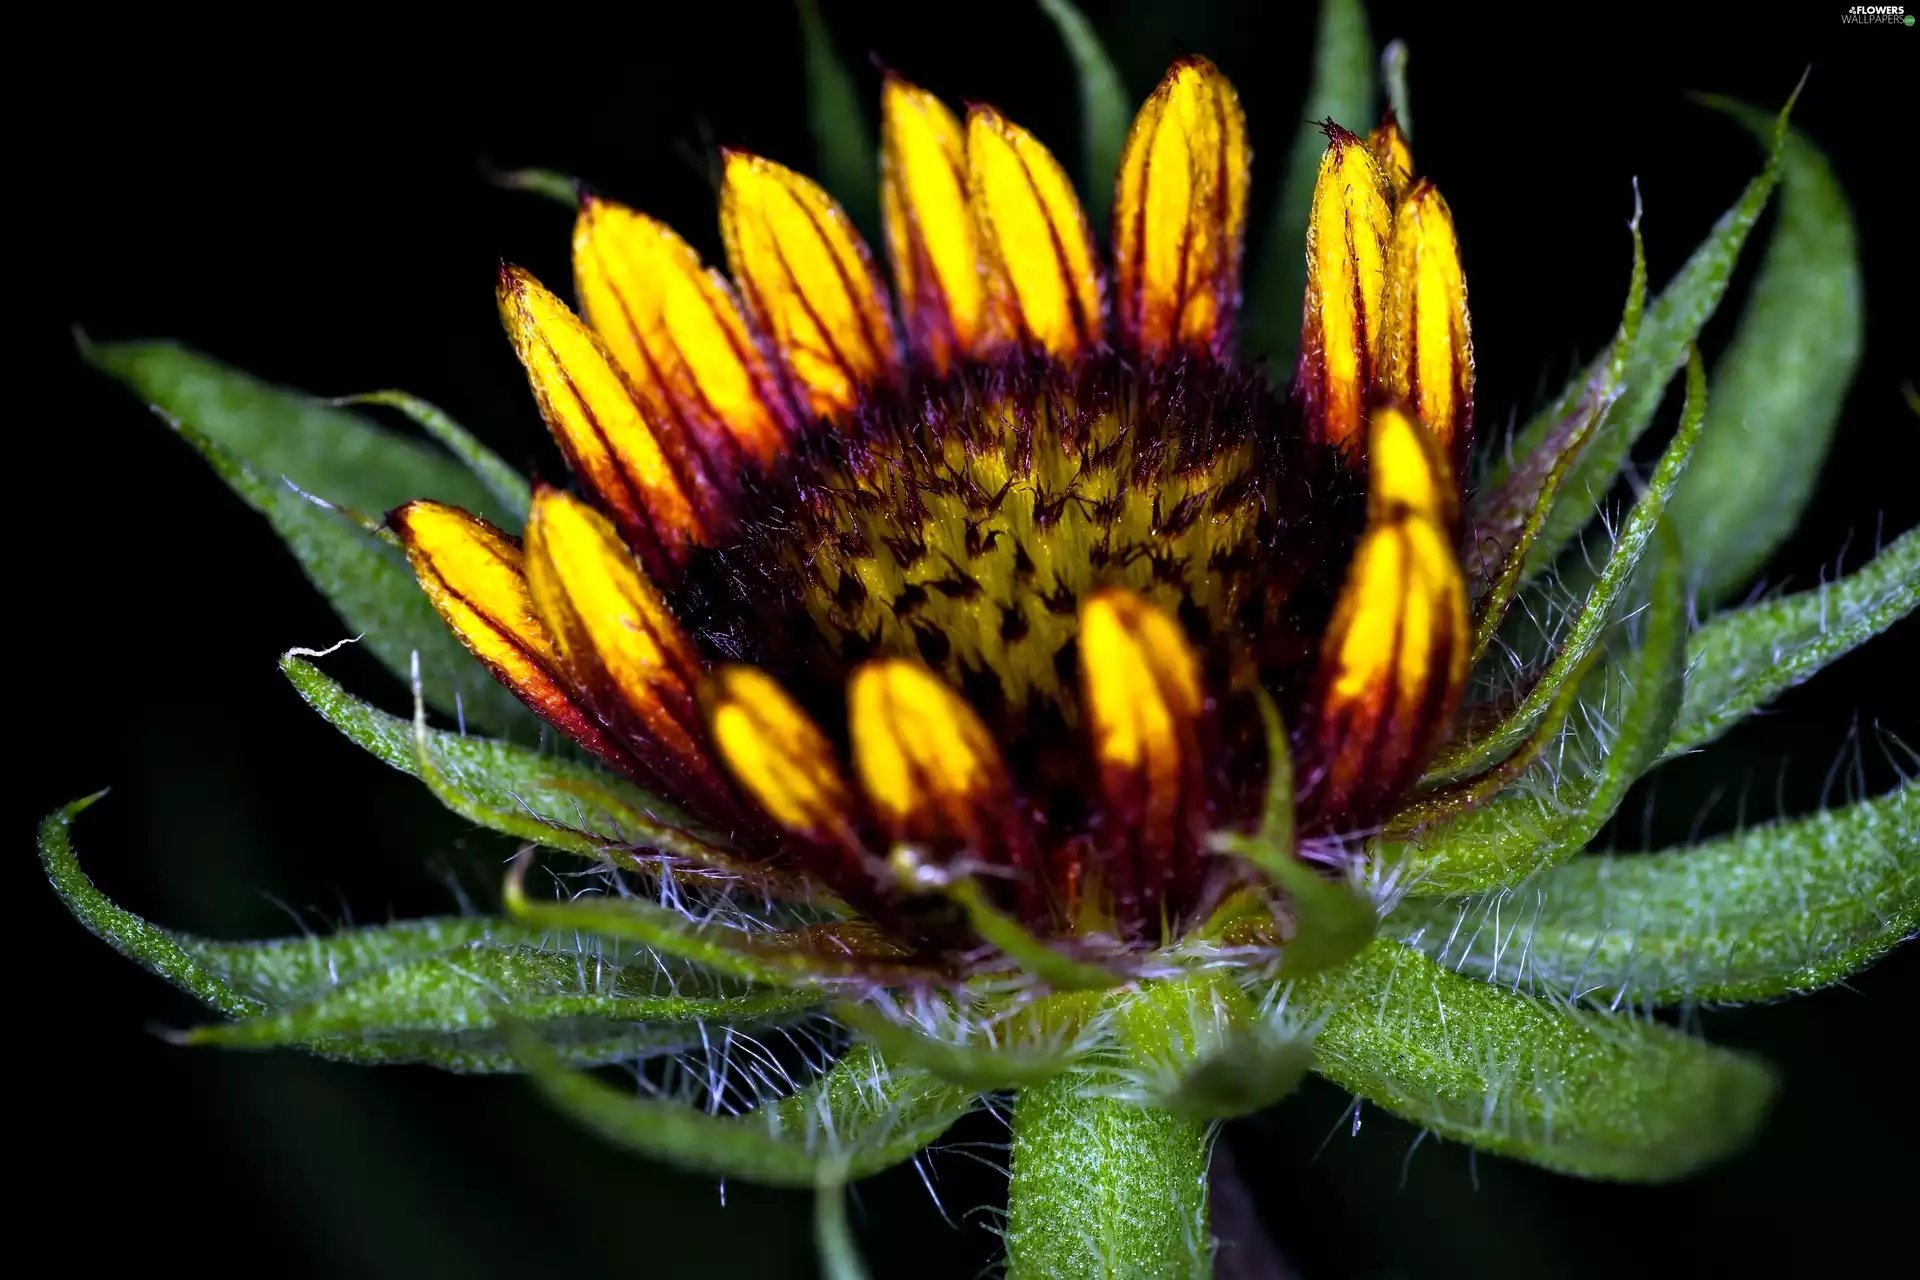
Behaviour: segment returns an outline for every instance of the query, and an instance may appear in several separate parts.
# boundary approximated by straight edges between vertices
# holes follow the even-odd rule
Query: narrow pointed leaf
[[[739,1116],[706,1113],[681,1102],[641,1096],[567,1069],[536,1038],[522,1037],[515,1041],[535,1082],[550,1103],[603,1139],[689,1171],[782,1187],[807,1188],[862,1178],[910,1158],[974,1106],[975,1093],[911,1069],[895,1067],[869,1050],[855,1048],[809,1089]]]
[[[1736,1151],[1758,1129],[1774,1089],[1773,1073],[1758,1061],[1710,1046],[1660,1024],[1559,1006],[1458,975],[1399,943],[1382,939],[1350,965],[1295,985],[1293,1005],[1325,1017],[1315,1040],[1316,1071],[1337,1084],[1438,1135],[1579,1177],[1657,1183],[1681,1177]]]
[[[1687,623],[1682,562],[1667,537],[1651,562],[1644,631],[1639,647],[1618,662],[1594,671],[1585,682],[1592,690],[1563,741],[1497,798],[1426,828],[1407,841],[1387,840],[1375,857],[1404,865],[1410,895],[1427,896],[1478,892],[1512,884],[1577,852],[1601,829],[1634,781],[1656,761],[1677,716],[1682,687]]]
[[[1910,782],[1885,796],[1806,818],[1760,826],[1737,835],[1649,855],[1598,855],[1576,859],[1508,892],[1463,900],[1408,899],[1389,921],[1390,930],[1444,966],[1502,986],[1565,999],[1632,1007],[1771,999],[1826,986],[1862,969],[1920,928],[1920,784]]]
[[[1270,377],[1281,382],[1290,376],[1298,341],[1305,284],[1305,239],[1315,178],[1326,138],[1317,123],[1328,118],[1363,135],[1374,125],[1375,55],[1362,0],[1322,0],[1314,58],[1314,72],[1276,205],[1269,220],[1246,310],[1244,348],[1251,359],[1266,358]]]
[[[835,49],[817,0],[797,0],[805,54],[809,119],[818,155],[820,180],[872,244],[878,229],[878,170],[875,145],[852,73]]]
[[[1380,68],[1385,96],[1401,132],[1410,142],[1414,136],[1408,82],[1410,55],[1409,47],[1403,40],[1393,39],[1383,48],[1380,58]]]
[[[1122,82],[1091,23],[1071,0],[1039,0],[1040,8],[1056,26],[1074,64],[1079,89],[1083,127],[1081,193],[1090,225],[1098,229],[1108,226],[1119,159],[1129,124],[1129,103]]]
[[[384,390],[344,398],[336,403],[382,405],[398,410],[447,448],[484,485],[498,504],[486,512],[497,526],[515,535],[520,531],[531,502],[531,490],[528,481],[491,449],[437,406],[400,390]]]
[[[553,170],[535,167],[492,172],[489,176],[494,185],[505,189],[522,191],[541,196],[570,209],[578,209],[584,184],[576,177]]]
[[[1311,1028],[1288,1017],[1264,1017],[1232,981],[1223,975],[1202,973],[1183,979],[1151,983],[1110,997],[1111,1013],[1124,1050],[1115,1069],[1121,1083],[1117,1096],[1188,1119],[1225,1119],[1261,1110],[1291,1093],[1303,1079],[1312,1059]]]
[[[1634,572],[1660,528],[1666,507],[1691,457],[1707,407],[1705,375],[1696,352],[1690,361],[1686,404],[1675,437],[1659,461],[1645,489],[1623,521],[1604,564],[1554,656],[1518,704],[1493,727],[1447,742],[1437,755],[1429,776],[1455,776],[1488,767],[1517,746],[1550,710],[1567,681],[1575,677],[1616,618]]]
[[[1690,349],[1722,300],[1743,246],[1778,182],[1784,153],[1791,99],[1777,117],[1767,163],[1649,307],[1625,369],[1622,394],[1607,413],[1561,490],[1561,497],[1534,549],[1529,571],[1549,565],[1572,536],[1586,524],[1615,479],[1632,446],[1650,424],[1671,378],[1686,363]],[[1603,352],[1588,368],[1575,376],[1557,401],[1545,408],[1516,436],[1506,455],[1512,462],[1498,463],[1486,481],[1490,487],[1500,485],[1515,463],[1528,457],[1573,407],[1609,357]]]
[[[494,732],[534,733],[532,716],[469,655],[434,613],[400,551],[368,528],[387,509],[413,497],[430,497],[483,510],[493,505],[487,493],[455,459],[400,437],[354,414],[264,383],[172,343],[83,345],[83,356],[148,401],[242,499],[265,517],[346,626],[358,633],[388,669],[404,675],[416,650],[421,654],[428,698],[436,708]]]
[[[843,1183],[823,1181],[816,1189],[815,1240],[823,1280],[869,1280],[870,1275],[859,1254],[846,1214],[846,1190]]]
[[[1669,758],[1712,741],[1785,690],[1800,683],[1913,612],[1920,599],[1920,530],[1910,530],[1885,548],[1874,560],[1854,573],[1817,588],[1720,613],[1689,639],[1687,687],[1666,753]]]
[[[1780,157],[1779,215],[1732,343],[1714,367],[1710,424],[1689,474],[1674,498],[1674,515],[1702,605],[1711,604],[1741,586],[1797,525],[1821,471],[1862,348],[1863,290],[1855,228],[1845,199],[1825,157],[1797,131],[1789,133]],[[1765,139],[1772,122],[1767,115],[1739,103],[1709,100]]]
[[[861,1034],[887,1059],[922,1069],[944,1080],[983,1092],[1026,1087],[1051,1079],[1085,1056],[1093,1045],[1085,1026],[1098,998],[1090,993],[1068,993],[1050,995],[1006,1017],[996,1018],[977,1012],[972,1015],[939,1006],[886,1010],[871,1004],[844,1004],[834,1007],[835,1018]]]

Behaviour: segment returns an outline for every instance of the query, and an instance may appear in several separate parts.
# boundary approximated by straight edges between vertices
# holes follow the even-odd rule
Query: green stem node
[[[1080,1073],[1068,1073],[1019,1093],[1012,1121],[1013,1149],[1007,1238],[1010,1280],[1129,1277],[1207,1277],[1212,1274],[1207,1172],[1213,1126],[1107,1097],[1118,1082]]]

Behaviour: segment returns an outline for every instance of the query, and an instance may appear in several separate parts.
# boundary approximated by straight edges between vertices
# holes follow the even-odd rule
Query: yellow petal
[[[628,763],[626,755],[586,709],[565,674],[559,650],[535,612],[524,572],[521,548],[503,531],[459,508],[425,500],[408,503],[389,514],[389,523],[401,540],[423,590],[452,631],[491,673],[542,717],[595,753],[618,763]]]
[[[988,345],[990,320],[981,251],[966,191],[966,135],[960,120],[936,97],[889,73],[882,90],[881,198],[889,255],[912,353],[936,376],[946,373],[957,360],[982,354]]]
[[[1445,201],[1431,184],[1422,179],[1411,186],[1399,202],[1395,218],[1379,358],[1380,380],[1388,393],[1413,407],[1456,468],[1463,467],[1471,431],[1474,370],[1467,292],[1453,221]]]
[[[1163,358],[1177,349],[1223,355],[1229,351],[1231,323],[1239,298],[1239,273],[1246,214],[1250,158],[1244,114],[1231,83],[1206,59],[1191,56],[1177,62],[1139,112],[1123,149],[1116,185],[1113,233],[1116,307],[1121,337],[1148,359]]]
[[[1000,330],[1063,362],[1086,352],[1102,339],[1105,321],[1097,265],[1085,218],[1066,172],[1036,138],[989,107],[974,107],[969,113],[967,131],[968,187],[987,263],[990,303]]]
[[[702,266],[695,251],[670,227],[629,208],[589,195],[582,200],[573,240],[575,283],[584,313],[653,418],[675,420],[689,437],[704,444],[715,463],[728,457],[728,441],[746,458],[765,466],[784,450],[789,425],[775,370],[758,349],[725,277]]]
[[[703,746],[695,695],[702,673],[702,661],[660,595],[623,544],[612,524],[582,501],[562,491],[543,487],[535,495],[526,530],[527,578],[536,613],[552,635],[574,681],[602,718],[656,750],[640,752],[651,767],[695,788],[694,799],[726,794]]]
[[[1384,404],[1370,415],[1368,443],[1368,520],[1383,521],[1402,508],[1414,511],[1444,528],[1453,528],[1459,514],[1459,499],[1450,462],[1441,452],[1438,440],[1399,404]]]
[[[816,183],[772,161],[742,152],[726,151],[719,215],[729,263],[755,320],[774,343],[798,382],[813,415],[844,422],[866,389],[897,381],[901,360],[883,290],[865,246],[840,207]]]
[[[1367,142],[1383,175],[1387,181],[1392,195],[1397,199],[1412,181],[1414,173],[1410,145],[1393,112],[1389,110],[1381,123],[1369,133]]]
[[[707,722],[718,753],[741,786],[776,823],[799,834],[851,843],[853,805],[832,747],[808,715],[773,678],[749,666],[724,666],[715,671],[707,687]]]
[[[702,490],[697,462],[649,422],[603,344],[562,302],[523,269],[503,266],[499,284],[499,309],[548,425],[574,472],[612,516],[623,536],[658,569],[682,562],[688,544],[708,540],[708,523],[700,509],[713,495]]]
[[[1319,440],[1345,449],[1360,443],[1365,397],[1373,378],[1373,357],[1382,323],[1386,256],[1393,215],[1388,188],[1370,151],[1361,139],[1334,124],[1326,125],[1330,144],[1321,159],[1312,200],[1307,241],[1308,270],[1298,384],[1308,425]]]
[[[993,852],[988,834],[994,818],[1003,815],[1007,792],[1005,769],[992,736],[963,698],[926,667],[905,659],[882,659],[865,664],[854,673],[849,686],[850,729],[855,770],[871,808],[893,840],[963,847],[983,857]]]
[[[1318,728],[1321,775],[1316,796],[1323,820],[1338,825],[1362,825],[1378,816],[1378,806],[1410,787],[1453,715],[1466,677],[1469,636],[1464,579],[1450,539],[1439,523],[1405,506],[1369,522],[1356,551],[1322,647],[1323,689]]]
[[[1111,818],[1108,840],[1115,854],[1131,862],[1130,873],[1113,887],[1121,897],[1152,903],[1197,868],[1197,830],[1205,815],[1204,779],[1197,731],[1204,705],[1199,662],[1176,621],[1129,591],[1111,588],[1090,596],[1080,612],[1079,637],[1084,707],[1089,732]]]

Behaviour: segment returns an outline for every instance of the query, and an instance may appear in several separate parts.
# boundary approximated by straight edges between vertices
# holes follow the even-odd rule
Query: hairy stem
[[[1009,1276],[1014,1280],[1136,1276],[1207,1277],[1212,1275],[1207,1170],[1213,1128],[1207,1124],[1136,1106],[1105,1095],[1112,1081],[1071,1073],[1020,1093],[1013,1115],[1013,1151],[1008,1230]]]

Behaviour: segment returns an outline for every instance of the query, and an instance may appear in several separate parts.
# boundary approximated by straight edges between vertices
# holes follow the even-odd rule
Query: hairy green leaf
[[[1317,168],[1327,142],[1318,122],[1329,118],[1363,135],[1374,125],[1375,56],[1362,0],[1322,0],[1311,85],[1278,197],[1248,292],[1243,347],[1251,359],[1266,358],[1270,377],[1279,382],[1290,377],[1298,340],[1305,283],[1305,241]]]
[[[315,587],[388,668],[403,676],[418,650],[431,705],[495,732],[534,733],[531,715],[479,665],[449,632],[420,590],[401,552],[368,527],[386,510],[412,498],[429,497],[478,509],[491,505],[487,493],[457,461],[339,408],[266,384],[173,343],[83,345],[84,357],[149,402],[174,430],[200,453],[233,491],[269,521]]]
[[[452,452],[485,487],[497,502],[478,512],[509,533],[518,534],[531,503],[531,490],[528,481],[491,449],[437,406],[400,390],[384,390],[342,398],[334,403],[381,405],[398,410]]]
[[[845,1003],[834,1007],[834,1017],[871,1041],[887,1059],[920,1068],[944,1080],[983,1091],[1028,1087],[1063,1072],[1088,1053],[1094,1043],[1088,1027],[1099,997],[1091,993],[1065,992],[1049,995],[1003,1016],[953,1003],[936,994],[904,997],[898,1002],[881,994],[868,1004]]]
[[[860,1256],[847,1219],[845,1203],[846,1191],[843,1183],[822,1181],[815,1190],[815,1242],[823,1280],[869,1280],[869,1274]]]
[[[536,1038],[518,1037],[515,1042],[535,1083],[554,1106],[607,1141],[691,1171],[776,1186],[807,1188],[859,1179],[911,1158],[974,1106],[975,1092],[893,1064],[868,1048],[855,1047],[822,1078],[800,1092],[741,1115],[711,1114],[677,1101],[635,1095],[590,1076],[567,1070]]]
[[[1712,741],[1786,689],[1796,685],[1906,617],[1920,602],[1920,530],[1909,530],[1858,571],[1814,589],[1742,607],[1716,616],[1689,639],[1686,691],[1665,755],[1671,757]]]
[[[1315,1042],[1316,1070],[1336,1084],[1442,1136],[1577,1176],[1636,1182],[1671,1181],[1733,1152],[1755,1133],[1774,1090],[1773,1074],[1762,1063],[1703,1043],[1657,1023],[1559,1006],[1458,975],[1399,942],[1378,939],[1354,964],[1296,983],[1290,999],[1298,1011],[1323,1017]]]
[[[1121,152],[1130,123],[1129,102],[1120,78],[1091,23],[1071,0],[1039,0],[1040,8],[1056,26],[1074,64],[1080,95],[1083,131],[1081,193],[1090,225],[1103,230],[1108,224]]]
[[[1497,984],[1567,999],[1635,1006],[1761,1000],[1826,986],[1862,969],[1920,928],[1920,784],[1910,782],[1885,796],[1806,818],[1767,825],[1698,845],[1647,855],[1590,855],[1549,870],[1510,891],[1462,901],[1408,900],[1389,920],[1389,930],[1443,965]]]
[[[1561,496],[1535,545],[1529,568],[1545,568],[1588,521],[1616,478],[1634,443],[1650,424],[1673,374],[1688,360],[1690,350],[1723,297],[1744,244],[1780,177],[1792,99],[1777,116],[1767,163],[1648,309],[1629,357],[1619,398],[1613,403],[1562,487]],[[1515,464],[1528,457],[1579,402],[1587,387],[1602,372],[1609,355],[1603,352],[1587,369],[1575,375],[1557,401],[1545,408],[1516,436],[1506,454],[1487,478],[1488,487],[1498,487]]]
[[[1303,1079],[1312,1059],[1311,1029],[1287,1016],[1265,1016],[1226,975],[1202,972],[1181,979],[1150,982],[1108,997],[1109,1010],[1125,1051],[1115,1070],[1116,1096],[1191,1119],[1227,1118],[1263,1109],[1291,1093]]]
[[[797,5],[805,52],[809,120],[819,160],[819,173],[825,187],[840,203],[856,226],[873,244],[878,227],[878,172],[875,146],[851,71],[835,50],[817,0],[798,0]]]
[[[1661,526],[1667,504],[1687,466],[1707,408],[1705,373],[1696,352],[1689,360],[1686,403],[1678,430],[1638,499],[1621,526],[1596,581],[1575,616],[1560,647],[1516,707],[1489,730],[1460,738],[1442,747],[1432,767],[1433,776],[1454,776],[1489,766],[1511,751],[1545,716],[1567,682],[1583,669],[1614,619],[1638,564]]]
[[[1404,865],[1409,893],[1424,896],[1478,892],[1516,883],[1576,852],[1592,838],[1618,806],[1631,784],[1656,761],[1675,721],[1682,689],[1687,622],[1682,562],[1664,523],[1662,545],[1646,564],[1650,581],[1642,642],[1628,657],[1591,673],[1584,686],[1593,690],[1562,742],[1492,801],[1431,825],[1405,841],[1387,841],[1375,857]]]
[[[1715,365],[1710,423],[1688,476],[1674,497],[1673,513],[1700,601],[1709,605],[1743,584],[1795,527],[1818,479],[1847,390],[1860,358],[1864,317],[1858,245],[1848,205],[1823,154],[1795,130],[1780,149],[1779,215],[1733,342]],[[1732,101],[1708,100],[1765,139],[1772,122],[1766,114]]]

